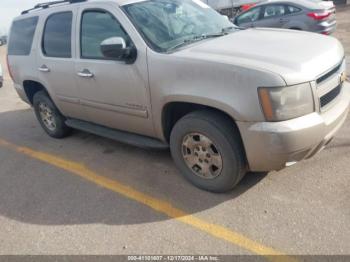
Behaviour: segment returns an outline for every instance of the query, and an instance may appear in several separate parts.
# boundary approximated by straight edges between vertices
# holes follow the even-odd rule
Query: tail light
[[[307,15],[315,20],[319,20],[317,21],[323,20],[327,18],[331,15],[331,12],[326,11],[321,13],[313,12],[307,14]]]
[[[7,54],[6,60],[7,64],[8,72],[12,80],[13,80],[13,76],[9,62],[8,56]]]

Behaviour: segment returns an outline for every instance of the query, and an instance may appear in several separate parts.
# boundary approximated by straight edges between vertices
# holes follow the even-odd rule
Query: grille
[[[338,72],[338,71],[341,67],[342,66],[342,62],[333,69],[327,73],[323,75],[316,80],[316,83],[319,84],[324,81],[326,80],[337,72]]]
[[[321,109],[330,103],[340,94],[342,86],[340,83],[339,85],[326,94],[321,97],[320,99],[320,103]]]

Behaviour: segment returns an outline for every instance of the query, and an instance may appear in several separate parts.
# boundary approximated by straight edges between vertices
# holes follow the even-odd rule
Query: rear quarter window
[[[289,6],[287,7],[289,12],[289,13],[294,14],[292,13],[297,13],[301,11],[303,11],[299,8],[294,6]]]
[[[14,21],[12,24],[10,32],[10,37],[8,47],[8,55],[28,56],[30,53],[33,41],[34,36],[38,21],[38,17],[32,17]]]

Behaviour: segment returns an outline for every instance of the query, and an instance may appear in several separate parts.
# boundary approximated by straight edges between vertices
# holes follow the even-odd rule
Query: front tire
[[[244,151],[239,133],[229,117],[214,111],[206,110],[204,111],[197,111],[189,114],[180,119],[175,125],[171,133],[170,142],[171,153],[175,163],[182,173],[191,183],[200,188],[209,191],[219,193],[228,191],[234,188],[240,181],[246,173],[247,169]]]
[[[33,105],[36,116],[40,124],[45,131],[48,135],[54,138],[64,138],[70,134],[71,130],[65,123],[65,117],[61,114],[48,95],[45,91],[39,91],[34,95],[33,100]]]

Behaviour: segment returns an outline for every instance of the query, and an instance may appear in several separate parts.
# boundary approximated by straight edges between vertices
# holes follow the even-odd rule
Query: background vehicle
[[[3,36],[1,36],[0,39],[1,42],[4,46],[7,42],[7,36],[5,35]]]
[[[254,27],[265,27],[280,28],[300,30],[320,33],[329,35],[336,30],[336,21],[335,8],[332,2],[301,0],[292,1],[268,0],[268,1],[258,4],[254,8],[250,8],[249,10],[238,15],[234,20],[234,24],[245,28]]]
[[[314,155],[328,144],[347,117],[349,102],[349,86],[345,81],[345,67],[344,50],[338,40],[320,35],[286,30],[256,29],[240,30],[221,15],[202,2],[190,0],[104,1],[89,1],[76,0],[41,4],[17,17],[12,24],[8,49],[9,70],[14,79],[14,87],[22,99],[33,106],[38,120],[45,131],[54,138],[62,138],[70,134],[71,127],[134,145],[163,149],[169,147],[176,165],[184,176],[198,187],[215,192],[222,192],[232,189],[248,171],[261,171],[278,170]]]
[[[0,89],[3,85],[3,74],[1,64],[0,65]]]

